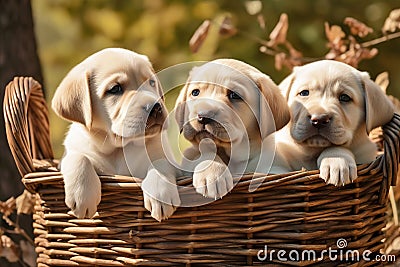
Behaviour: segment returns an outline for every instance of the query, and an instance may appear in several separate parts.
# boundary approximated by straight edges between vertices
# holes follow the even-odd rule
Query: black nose
[[[160,114],[162,113],[162,107],[160,103],[155,103],[152,108],[150,112],[150,116],[152,116],[156,117]]]
[[[197,116],[197,121],[201,124],[205,125],[211,123],[212,121],[212,119],[211,118],[200,115]]]
[[[316,128],[322,128],[326,126],[330,123],[331,119],[331,117],[327,114],[314,114],[310,116],[310,123]]]

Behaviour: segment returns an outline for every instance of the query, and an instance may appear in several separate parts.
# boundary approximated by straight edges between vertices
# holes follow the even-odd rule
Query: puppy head
[[[296,67],[291,75],[284,79],[279,86],[286,97],[290,108],[291,115],[290,128],[292,136],[297,142],[313,147],[325,147],[333,145],[349,145],[357,131],[363,131],[367,133],[373,129],[390,121],[394,111],[393,106],[379,87],[371,80],[366,72],[362,72],[344,63],[327,60],[323,60],[300,67]]]
[[[218,146],[238,141],[246,135],[252,140],[257,137],[262,139],[274,131],[283,127],[289,121],[289,113],[287,105],[277,86],[270,78],[253,67],[241,61],[230,59],[218,59],[193,69],[176,102],[176,119],[186,139],[193,142],[197,142],[206,137],[213,139]]]
[[[147,57],[128,50],[117,48],[107,48],[90,56],[72,69],[62,81],[58,87],[52,101],[52,107],[59,116],[67,120],[85,125],[88,130],[100,130],[115,137],[133,138],[145,135],[151,135],[159,132],[166,116],[166,111],[162,99],[162,90],[153,70],[152,66]]]

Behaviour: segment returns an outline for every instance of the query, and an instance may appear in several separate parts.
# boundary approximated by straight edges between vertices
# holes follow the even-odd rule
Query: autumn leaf
[[[275,56],[275,67],[277,70],[281,70],[286,57],[286,54],[282,52],[281,53],[277,53]]]
[[[396,10],[392,10],[389,15],[386,19],[383,27],[382,30],[383,33],[394,32],[399,29],[400,29],[400,9],[394,9]]]
[[[248,14],[253,15],[259,14],[261,12],[262,8],[262,2],[258,0],[250,0],[252,1],[247,1],[243,4],[245,4],[245,8]]]
[[[368,34],[373,32],[373,29],[369,27],[365,24],[351,17],[346,17],[344,20],[344,24],[348,25],[352,34],[361,37],[361,38],[367,36]]]
[[[282,13],[279,20],[277,24],[270,34],[269,37],[270,41],[268,41],[267,45],[271,47],[274,47],[280,44],[282,44],[286,42],[287,33],[289,24],[288,23],[288,18],[287,14],[283,13]]]
[[[25,190],[24,190],[22,194],[19,196],[18,196],[16,200],[17,214],[32,214],[34,208],[35,200],[35,196],[30,193],[29,191]]]
[[[4,219],[8,217],[8,216],[14,212],[15,208],[16,202],[14,198],[15,197],[11,197],[5,202],[0,201],[0,213],[2,213]]]
[[[266,25],[264,16],[261,14],[260,13],[257,17],[257,21],[261,29],[265,30],[265,27]]]
[[[333,59],[338,60],[341,55],[346,52],[347,48],[347,46],[345,43],[343,38],[346,36],[341,27],[337,25],[334,25],[330,26],[329,23],[325,22],[324,27],[325,25],[325,34],[328,40],[328,47],[331,48],[330,50],[325,56],[326,59]]]
[[[10,262],[16,262],[19,260],[18,255],[18,251],[17,247],[13,241],[9,237],[5,235],[1,235],[0,238],[0,257],[4,257]]]
[[[237,29],[235,27],[232,23],[232,19],[228,16],[225,16],[223,19],[219,29],[219,33],[221,36],[228,37],[235,35],[237,33]]]
[[[205,20],[197,29],[194,33],[189,42],[189,46],[192,52],[195,53],[198,51],[204,42],[208,34],[211,24],[210,20]]]
[[[325,25],[325,33],[327,38],[330,43],[335,43],[337,42],[346,36],[344,32],[342,30],[340,26],[336,25],[334,25],[330,26],[329,23],[325,22],[324,27]]]
[[[348,64],[356,68],[358,67],[360,61],[364,59],[369,59],[375,57],[378,53],[378,49],[374,48],[371,49],[363,47],[360,43],[358,43],[354,37],[350,35],[348,39],[350,42],[349,48],[346,52],[339,55],[335,58],[337,60]]]

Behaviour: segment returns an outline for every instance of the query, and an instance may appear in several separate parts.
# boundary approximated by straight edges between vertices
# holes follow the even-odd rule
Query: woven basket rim
[[[102,186],[102,196],[97,215],[91,219],[78,219],[69,213],[64,201],[63,177],[57,167],[58,161],[53,159],[49,138],[49,127],[46,104],[39,84],[29,77],[16,77],[6,88],[4,107],[8,141],[26,188],[37,196],[34,217],[35,241],[39,267],[59,265],[68,266],[117,266],[136,265],[153,266],[202,265],[219,264],[223,266],[236,265],[236,260],[243,266],[264,264],[255,261],[260,244],[267,241],[278,249],[283,245],[297,249],[323,249],[335,243],[338,238],[346,238],[350,246],[378,251],[386,246],[383,242],[389,186],[396,182],[399,153],[400,116],[396,114],[390,123],[382,127],[384,153],[370,163],[358,166],[358,178],[352,183],[342,187],[327,185],[319,176],[319,170],[304,170],[281,174],[245,174],[225,197],[209,204],[195,207],[179,207],[169,220],[161,222],[155,221],[144,207],[139,178],[117,175],[100,175]],[[193,191],[190,177],[178,177],[181,197]],[[252,180],[262,181],[257,190],[250,192],[249,187]],[[387,231],[391,233],[398,232],[398,227],[392,225]],[[303,262],[295,265],[307,265],[313,262]],[[273,261],[268,264],[283,263],[278,261]]]

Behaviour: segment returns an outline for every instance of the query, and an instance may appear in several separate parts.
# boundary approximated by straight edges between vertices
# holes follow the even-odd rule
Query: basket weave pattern
[[[140,180],[133,177],[111,175],[100,177],[102,184],[102,200],[98,208],[98,215],[92,219],[77,219],[69,214],[64,202],[64,192],[62,174],[57,170],[50,143],[47,110],[40,84],[28,77],[16,77],[6,88],[4,108],[8,141],[26,188],[37,195],[34,217],[34,229],[36,249],[38,256],[38,266],[165,266],[259,266],[274,263],[280,265],[311,265],[316,263],[309,261],[295,262],[282,262],[276,258],[260,261],[256,255],[268,245],[268,250],[310,250],[321,251],[330,247],[335,248],[337,240],[343,237],[347,242],[346,249],[356,249],[361,252],[367,249],[376,252],[385,247],[385,234],[382,230],[387,222],[388,187],[396,181],[399,158],[399,140],[400,118],[397,114],[383,129],[384,153],[370,164],[359,166],[357,182],[340,188],[325,184],[319,177],[319,171],[301,171],[278,175],[252,174],[243,176],[233,190],[221,200],[199,207],[180,207],[170,219],[160,223],[154,220],[144,208]],[[375,262],[333,262],[325,256],[317,263],[326,266],[366,266],[378,264]],[[261,185],[255,192],[249,192],[250,179],[262,179]],[[183,176],[177,183],[190,187],[191,179]],[[181,190],[181,199],[191,192]]]

